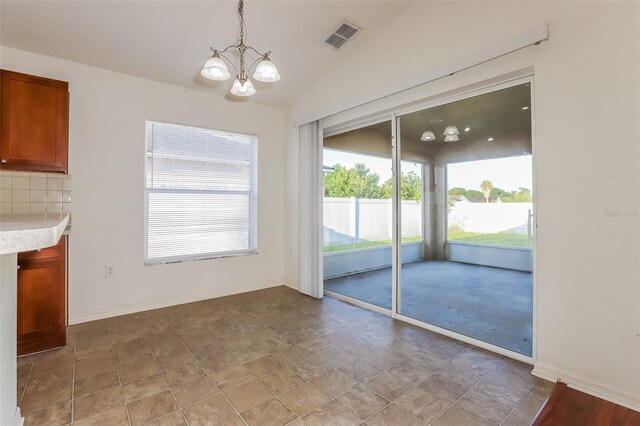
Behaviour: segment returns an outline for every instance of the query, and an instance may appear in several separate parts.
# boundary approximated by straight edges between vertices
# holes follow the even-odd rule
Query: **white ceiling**
[[[212,82],[201,77],[198,72],[210,54],[209,47],[223,48],[236,42],[238,35],[237,2],[221,1],[204,2],[178,1],[4,1],[0,2],[0,41],[3,45],[185,87],[214,92],[233,100],[228,94],[232,81]],[[245,2],[245,19],[247,26],[247,43],[260,51],[272,50],[272,58],[283,78],[277,83],[254,83],[258,92],[250,101],[280,107],[286,106],[310,84],[360,45],[408,5],[406,1],[249,1]],[[364,29],[338,52],[323,42],[343,19]]]

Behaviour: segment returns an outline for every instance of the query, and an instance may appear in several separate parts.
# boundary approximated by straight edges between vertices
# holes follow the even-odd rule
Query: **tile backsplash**
[[[60,173],[30,172],[6,171],[0,171],[0,213],[71,213],[71,176]]]

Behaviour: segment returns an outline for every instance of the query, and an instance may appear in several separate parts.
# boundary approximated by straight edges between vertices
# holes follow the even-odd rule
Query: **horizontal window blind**
[[[257,137],[159,122],[146,121],[146,181],[145,188],[146,210],[145,226],[146,234],[146,263],[158,263],[205,258],[255,252],[257,248]]]

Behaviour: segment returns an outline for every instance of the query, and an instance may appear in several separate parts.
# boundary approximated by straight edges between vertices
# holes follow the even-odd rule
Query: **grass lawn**
[[[454,242],[465,242],[481,244],[505,246],[524,247],[531,247],[531,242],[526,234],[504,233],[484,233],[468,232],[456,230],[449,230],[448,235],[448,240]]]
[[[323,250],[324,253],[328,253],[341,251],[352,250],[374,247],[379,246],[391,245],[393,241],[389,240],[379,240],[375,241],[364,241],[356,243],[347,244],[343,245],[325,246]],[[403,243],[422,241],[422,237],[406,237],[402,239]]]
[[[468,232],[456,230],[449,230],[448,235],[448,240],[454,242],[464,242],[491,245],[530,248],[531,243],[526,234],[504,233],[486,233]],[[391,245],[392,240],[378,240],[374,241],[364,241],[343,245],[325,246],[322,252],[327,253],[368,248],[380,246]],[[405,243],[421,241],[422,237],[406,237],[401,241]]]

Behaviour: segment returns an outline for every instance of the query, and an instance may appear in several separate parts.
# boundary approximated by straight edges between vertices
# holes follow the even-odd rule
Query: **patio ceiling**
[[[472,150],[483,152],[482,158],[493,158],[525,154],[531,152],[531,105],[529,83],[505,89],[423,110],[402,116],[400,120],[403,159],[427,160],[435,155],[442,155],[449,158],[463,152]],[[391,122],[388,121],[334,136],[325,139],[325,146],[328,147],[387,157],[391,157]],[[456,125],[460,132],[458,142],[444,143],[441,136],[448,125]],[[431,130],[436,136],[436,141],[426,142],[419,140],[425,130]]]
[[[479,140],[493,138],[495,142],[501,135],[531,134],[531,113],[530,88],[529,83],[446,104],[406,115],[401,118],[401,134],[403,140],[419,140],[424,131],[429,130],[435,133],[437,140],[423,143],[433,145],[450,145],[442,141],[442,135],[446,127],[454,124],[460,131],[460,142]],[[469,127],[469,131],[464,130]]]

